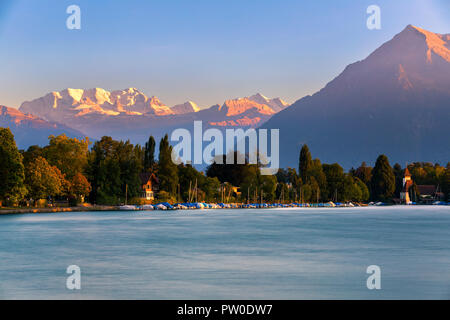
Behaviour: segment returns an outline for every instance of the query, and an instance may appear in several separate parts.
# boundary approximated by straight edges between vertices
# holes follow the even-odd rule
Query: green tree
[[[377,159],[372,175],[371,184],[372,188],[371,188],[373,200],[382,201],[387,201],[391,200],[394,195],[395,189],[395,177],[392,169],[389,163],[388,157],[384,155],[380,155]]]
[[[75,201],[77,203],[82,202],[82,201],[86,195],[87,197],[91,191],[91,186],[89,182],[86,177],[82,174],[77,172],[70,182],[70,192],[69,190],[70,195]]]
[[[445,172],[442,174],[441,179],[442,190],[444,194],[445,200],[450,201],[450,161],[447,165]]]
[[[125,198],[125,192],[127,192],[128,198],[138,197],[141,192],[141,183],[140,174],[143,170],[142,159],[143,151],[139,145],[135,146],[128,141],[124,142],[120,141],[115,152],[115,157],[119,164],[120,172],[120,176],[121,194],[116,195],[120,198]]]
[[[345,193],[344,186],[344,179],[345,177],[343,168],[339,164],[335,163],[333,164],[323,164],[323,170],[325,174],[327,183],[327,188],[328,192],[327,199],[334,201],[346,201],[344,194]]]
[[[320,201],[321,196],[320,192],[320,188],[319,184],[313,175],[309,178],[309,182],[308,184],[310,187],[311,193],[309,201],[315,203],[321,202]]]
[[[275,176],[278,184],[276,188],[275,195],[275,199],[279,199],[281,195],[282,193],[285,200],[292,200],[299,199],[299,191],[302,184],[301,179],[298,175],[295,168],[288,167],[287,169],[280,169]]]
[[[190,194],[192,197],[195,187],[195,183],[197,183],[197,192],[195,193],[199,195],[199,200],[208,201],[214,202],[219,200],[219,196],[220,182],[217,177],[206,177],[202,172],[197,171],[191,164],[183,164],[178,165],[179,187],[180,198],[179,201],[188,201]],[[189,187],[191,190],[191,195],[189,192]]]
[[[365,183],[368,187],[370,184],[370,183],[372,176],[372,172],[373,168],[369,166],[367,166],[366,162],[362,162],[361,166],[359,167],[355,170],[354,175],[355,176]]]
[[[369,189],[365,183],[357,177],[354,177],[355,181],[361,192],[361,196],[359,199],[355,199],[358,201],[368,201],[370,197]]]
[[[310,202],[311,201],[313,192],[312,193],[312,188],[310,184],[303,184],[300,191],[301,197],[301,201],[304,203]]]
[[[266,201],[271,202],[275,200],[275,192],[277,184],[276,179],[274,175],[262,175],[260,174],[260,170],[258,170],[258,177],[260,188],[262,192],[263,201]]]
[[[360,201],[362,197],[362,193],[361,189],[352,175],[348,174],[344,174],[343,184],[342,191],[342,199],[345,201]]]
[[[274,200],[278,202],[289,202],[290,200],[290,189],[288,184],[283,182],[278,182],[276,185],[275,195],[275,199]]]
[[[217,177],[221,183],[227,182],[235,186],[239,186],[245,181],[246,170],[248,170],[248,159],[246,156],[244,164],[238,164],[237,160],[240,155],[236,150],[234,153],[234,164],[231,165],[226,163],[226,155],[222,155],[216,156],[212,164],[208,166],[206,173],[207,177]]]
[[[209,201],[214,202],[218,200],[220,184],[220,182],[216,177],[212,178],[208,177],[204,177],[203,182],[201,185],[201,189],[205,192],[205,196],[206,196],[205,200]]]
[[[179,190],[181,199],[178,200],[188,202],[189,200],[189,196],[191,195],[190,191],[194,191],[195,183],[197,180],[197,187],[201,188],[203,182],[204,176],[193,167],[189,164],[185,164],[181,163],[178,167],[179,185]]]
[[[22,157],[15,143],[14,137],[9,128],[0,128],[0,202],[0,206],[4,202],[16,203],[26,195],[26,189],[24,186],[24,167],[22,161]]]
[[[239,185],[240,189],[242,193],[242,199],[246,202],[252,203],[256,201],[257,201],[256,196],[256,192],[258,191],[257,170],[256,166],[249,166],[245,172]]]
[[[142,160],[143,162],[143,149],[138,145],[135,146],[128,141],[116,141],[109,137],[104,137],[95,143],[89,156],[87,174],[89,182],[91,183],[92,189],[90,196],[92,202],[103,204],[114,204],[123,203],[126,196],[130,199],[139,196],[141,192],[141,185],[140,174],[143,169]]]
[[[48,197],[52,197],[62,195],[64,192],[64,187],[67,183],[65,180],[64,176],[58,168],[49,164],[45,158],[41,157],[38,157],[29,163],[25,169],[26,171],[26,184],[29,191],[29,195],[35,200],[44,199]]]
[[[119,161],[116,150],[118,150],[119,142],[114,140],[110,137],[104,136],[98,141],[96,141],[89,155],[88,164],[87,176],[92,188],[90,195],[90,200],[92,203],[105,204],[118,204],[120,196],[123,194],[122,189],[121,174]]]
[[[299,174],[303,182],[306,183],[309,181],[310,170],[311,170],[313,164],[311,154],[307,145],[305,144],[304,144],[301,149],[299,159]]]
[[[163,190],[161,190],[157,195],[157,200],[160,202],[165,202],[172,203],[176,202],[176,200],[175,196],[171,195],[170,193]]]
[[[288,183],[290,179],[289,180],[289,175],[288,170],[284,169],[285,168],[280,168],[276,174],[277,182],[280,183]]]
[[[143,163],[144,171],[152,171],[154,167],[155,163],[155,148],[156,144],[155,140],[153,136],[150,136],[148,142],[145,143],[144,152],[144,159]]]
[[[396,163],[393,167],[393,171],[395,178],[395,197],[399,198],[400,197],[400,193],[403,187],[403,184],[404,170],[402,169],[400,164]]]
[[[318,187],[319,199],[324,201],[328,198],[327,181],[326,176],[323,170],[323,167],[319,159],[314,159],[310,171],[310,176],[314,178],[317,183]]]
[[[76,173],[83,173],[86,169],[88,157],[89,139],[87,138],[80,140],[73,138],[69,138],[64,134],[62,135],[49,137],[49,145],[44,148],[43,153],[49,164],[58,167],[63,174],[65,174],[66,178],[70,180],[74,177]]]
[[[299,177],[295,168],[292,168],[288,167],[287,172],[287,179],[288,183],[290,183],[295,190],[298,190],[299,186],[300,188],[301,182],[300,177]]]
[[[159,149],[158,170],[158,175],[160,183],[160,190],[168,192],[170,195],[175,196],[177,192],[178,180],[178,172],[177,167],[172,161],[172,146],[170,146],[167,133],[161,140]]]
[[[427,162],[415,162],[407,166],[412,176],[412,179],[419,185],[433,185],[437,186],[440,182],[442,176],[445,172],[445,167],[443,167],[438,164],[434,164]]]
[[[28,163],[35,160],[38,156],[44,157],[43,148],[37,145],[32,145],[25,151],[21,151],[23,158],[23,162],[24,166],[27,166]]]
[[[261,197],[263,201],[274,201],[276,196],[277,183],[277,179],[275,175],[262,175],[260,169],[260,165],[252,164],[248,164],[242,170],[243,174],[243,178],[241,184],[239,185],[242,193],[241,197],[243,201],[257,202],[261,202]],[[286,187],[287,189],[287,184],[284,184]],[[287,197],[285,194],[285,200]]]

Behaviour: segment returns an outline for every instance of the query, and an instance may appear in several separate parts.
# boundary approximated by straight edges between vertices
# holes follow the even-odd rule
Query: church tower
[[[409,171],[407,167],[406,167],[403,180],[403,188],[407,183],[408,181],[412,181],[410,172]]]
[[[407,167],[406,167],[403,179],[403,187],[401,192],[400,193],[400,199],[406,204],[410,204],[412,203],[410,199],[409,192],[409,188],[413,185],[413,181],[412,180],[411,175]]]

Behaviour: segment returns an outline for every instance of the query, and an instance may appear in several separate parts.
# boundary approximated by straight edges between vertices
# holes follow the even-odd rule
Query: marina
[[[330,201],[326,203],[289,203],[285,204],[281,203],[255,203],[251,204],[233,203],[204,203],[200,202],[194,203],[176,203],[172,205],[166,202],[159,203],[152,205],[125,205],[119,206],[119,210],[124,211],[135,211],[142,210],[146,211],[151,210],[185,210],[208,209],[259,209],[278,208],[276,209],[285,208],[324,208],[347,207],[356,207],[379,206],[392,206],[381,202],[371,202],[368,204],[364,204],[351,202],[343,203],[337,202],[335,203]],[[442,206],[449,206],[450,203],[442,201],[436,201],[431,205]],[[415,206],[412,202],[409,206]]]

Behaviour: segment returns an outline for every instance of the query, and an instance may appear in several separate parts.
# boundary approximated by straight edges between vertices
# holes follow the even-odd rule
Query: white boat
[[[125,211],[135,211],[139,209],[136,206],[132,205],[123,205],[119,207],[120,210]]]
[[[203,204],[198,202],[199,203],[194,203],[194,206],[198,209],[204,209],[205,207]]]
[[[157,204],[155,208],[159,210],[167,210],[166,206],[165,206],[161,204]]]
[[[142,206],[142,210],[153,210],[155,209],[154,206],[150,205],[151,204],[147,204]]]

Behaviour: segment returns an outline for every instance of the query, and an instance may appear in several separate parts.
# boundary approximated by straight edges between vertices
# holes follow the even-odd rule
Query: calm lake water
[[[6,299],[92,299],[355,299],[450,299],[450,207],[400,207],[341,208],[314,208],[177,211],[62,213],[0,216],[0,299]],[[81,290],[66,290],[66,267],[77,264],[81,269]],[[366,267],[377,264],[381,269],[381,290],[368,290]]]

